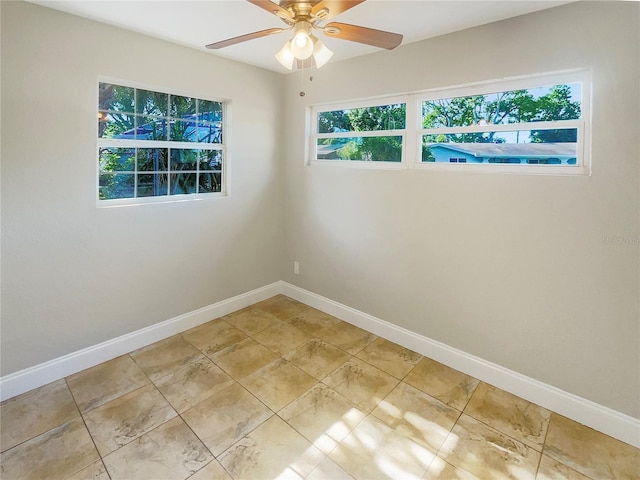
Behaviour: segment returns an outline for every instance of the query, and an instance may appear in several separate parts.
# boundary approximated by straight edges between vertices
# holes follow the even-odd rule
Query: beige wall
[[[282,75],[22,2],[2,2],[2,376],[116,337],[270,283],[280,279],[282,233],[280,127],[282,112]],[[232,138],[229,146],[233,164],[229,197],[204,201],[119,208],[96,208],[96,117],[97,83],[99,74],[191,94],[232,99]]]
[[[288,76],[286,124],[289,130],[286,157],[286,219],[285,280],[309,290],[477,356],[627,414],[640,418],[639,253],[639,181],[640,177],[639,4],[631,2],[582,2],[444,36],[341,63],[331,63],[316,72],[301,99],[299,73]],[[305,105],[402,92],[581,67],[593,68],[593,176],[525,176],[406,170],[388,171],[304,166]],[[606,243],[603,238],[622,237],[631,242]],[[301,275],[292,275],[293,260],[300,261]]]

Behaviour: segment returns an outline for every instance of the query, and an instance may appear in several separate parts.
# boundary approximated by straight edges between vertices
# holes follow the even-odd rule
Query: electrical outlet
[[[293,273],[297,275],[300,273],[300,265],[298,261],[294,261],[294,264]]]

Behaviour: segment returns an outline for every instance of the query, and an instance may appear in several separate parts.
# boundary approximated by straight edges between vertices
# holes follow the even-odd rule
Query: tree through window
[[[98,118],[98,164],[99,168],[98,195],[99,200],[112,200],[199,194],[222,193],[224,188],[223,165],[225,146],[223,142],[224,102],[184,96],[114,84],[100,82],[99,87]]]

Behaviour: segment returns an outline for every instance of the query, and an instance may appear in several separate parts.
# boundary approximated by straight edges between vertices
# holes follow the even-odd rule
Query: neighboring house
[[[333,144],[331,145],[318,145],[316,154],[318,159],[339,159],[337,152],[337,150],[343,147],[343,144]]]
[[[432,161],[439,163],[498,163],[521,164],[551,164],[576,165],[576,143],[523,143],[519,144],[507,143],[440,143],[429,146],[433,157]]]
[[[331,144],[321,145],[317,145],[316,158],[320,159],[329,160],[340,160],[341,158],[339,150],[346,146],[352,140],[345,138],[335,139]]]
[[[177,119],[169,119],[170,139],[188,142],[211,143],[220,143],[222,140],[222,116],[220,112],[207,112],[198,114],[185,115]],[[149,121],[144,124],[115,135],[112,137],[119,139],[142,139],[149,140],[166,139],[167,135],[167,119],[163,117],[148,117]]]

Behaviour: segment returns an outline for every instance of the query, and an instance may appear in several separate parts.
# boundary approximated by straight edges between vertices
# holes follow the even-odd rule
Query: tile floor
[[[375,479],[640,479],[639,450],[286,297],[278,296],[1,403],[1,477],[5,480],[30,479],[168,480]]]

